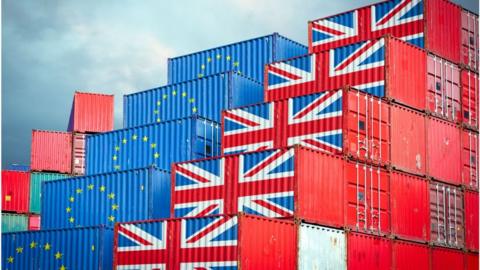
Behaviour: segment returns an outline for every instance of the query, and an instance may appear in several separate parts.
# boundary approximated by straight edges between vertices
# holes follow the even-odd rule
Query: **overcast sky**
[[[115,128],[121,128],[122,116],[122,95],[166,84],[166,62],[167,58],[276,32],[303,43],[307,44],[307,21],[376,2],[369,0],[343,0],[339,1],[313,0],[205,0],[161,1],[155,0],[93,1],[89,0],[75,1],[53,0],[2,0],[2,166],[13,163],[29,164],[31,129],[66,130],[74,90],[115,94]],[[456,2],[478,12],[478,0],[457,0]]]

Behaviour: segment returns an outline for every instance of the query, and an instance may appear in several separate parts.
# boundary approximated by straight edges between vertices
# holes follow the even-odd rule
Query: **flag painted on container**
[[[295,152],[293,148],[259,152],[243,155],[228,156],[221,158],[210,159],[195,162],[179,163],[174,165],[173,177],[174,187],[172,199],[172,214],[176,217],[198,217],[217,214],[229,214],[239,212],[274,218],[293,216],[294,208],[294,158]]]

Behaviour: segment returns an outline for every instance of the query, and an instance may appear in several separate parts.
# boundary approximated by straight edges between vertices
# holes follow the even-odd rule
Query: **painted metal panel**
[[[479,98],[479,79],[478,74],[467,70],[461,70],[461,77],[462,109],[462,124],[469,128],[478,130],[478,120]]]
[[[303,45],[282,36],[277,33],[227,45],[173,58],[168,59],[168,83],[171,84],[203,77],[210,75],[227,71],[236,71],[259,82],[263,82],[263,69],[265,64],[275,61],[278,61],[297,56],[302,55],[307,53],[307,48]]]
[[[479,268],[479,253],[477,252],[478,253],[467,252],[465,255],[465,269],[468,270],[478,270]]]
[[[430,202],[430,229],[431,235],[430,239],[433,244],[443,246],[462,248],[465,242],[464,203],[464,193],[460,188],[438,182],[430,181],[430,192],[429,196]]]
[[[113,130],[114,114],[114,96],[102,94],[80,92],[76,91],[74,95],[69,123],[68,126],[68,131],[73,132],[87,133],[100,132],[105,132]]]
[[[359,270],[368,269],[375,270],[392,269],[392,244],[389,239],[371,235],[356,233],[347,233],[347,265],[349,270]]]
[[[82,226],[105,225],[113,226],[115,222],[121,222],[169,217],[170,203],[170,173],[153,168],[141,169],[63,179],[54,181],[44,182],[42,188],[44,195],[42,199],[42,229],[78,227]]]
[[[85,161],[86,139],[87,134],[78,133],[74,133],[73,136],[73,148],[72,158],[73,156],[72,163],[72,174],[77,175],[84,175],[85,173]]]
[[[85,227],[81,228],[33,231],[2,234],[2,269],[98,269],[107,270],[112,269],[113,233],[112,229],[101,227]]]
[[[462,170],[460,162],[461,158],[461,138],[460,129],[455,125],[449,122],[433,117],[429,117],[426,122],[427,124],[426,128],[427,136],[426,146],[427,150],[427,175],[435,179],[456,185],[460,185],[462,183],[461,172]]]
[[[396,240],[392,244],[392,253],[393,269],[399,270],[422,269],[429,269],[429,247],[426,245],[419,244],[411,242],[401,241]]]
[[[464,259],[463,254],[461,251],[450,249],[434,247],[431,251],[430,259],[431,261],[431,269],[441,270],[464,269]]]
[[[478,190],[479,186],[479,137],[479,133],[468,130],[461,130],[461,139],[462,151],[461,155],[462,173],[462,184],[467,188],[475,190]]]
[[[40,215],[29,215],[28,220],[28,229],[29,231],[40,230],[40,226],[41,226],[40,222],[41,218]]]
[[[17,164],[10,164],[7,168],[7,170],[16,171],[23,171],[25,172],[30,171],[30,167],[29,165]]]
[[[179,119],[127,129],[123,129],[96,135],[91,135],[87,137],[86,159],[86,175],[95,174],[123,170],[142,168],[153,165],[160,169],[170,171],[172,162],[177,162],[213,156],[218,155],[220,151],[220,128],[218,124],[200,117],[194,116],[192,117]]]
[[[478,71],[479,65],[479,27],[478,14],[475,14],[465,9],[462,9],[461,14],[461,52],[460,51],[461,63],[463,64],[472,70]]]
[[[391,186],[391,191],[390,195],[391,203],[391,214],[392,234],[403,239],[427,242],[429,239],[430,230],[429,225],[430,214],[429,209],[429,185],[425,178],[403,173],[392,171],[390,180]]]
[[[465,194],[465,247],[470,250],[477,251],[478,253],[479,247],[479,196],[478,192],[466,191]]]
[[[28,229],[29,220],[29,216],[26,214],[3,213],[2,213],[1,217],[2,225],[2,234],[10,232],[27,231]]]
[[[337,89],[349,85],[364,92],[380,97],[386,97],[399,103],[423,110],[426,105],[426,55],[425,51],[400,40],[386,36],[381,38],[370,40],[287,60],[282,62],[277,62],[267,65],[265,72],[266,79],[264,83],[266,101],[271,101]],[[419,89],[416,91],[406,91],[406,89]]]
[[[261,84],[238,74],[233,72],[227,72],[204,77],[180,83],[172,84],[124,96],[124,127],[126,128],[161,122],[191,116],[189,115],[196,114],[211,120],[219,122],[222,110],[263,102],[263,88]]]
[[[30,172],[11,171],[7,171],[3,170],[2,173],[2,211],[7,211],[21,213],[27,213],[29,208],[29,200],[30,178]]]
[[[52,180],[68,178],[70,176],[65,174],[51,173],[36,172],[32,172],[30,178],[30,195],[29,202],[30,200],[29,212],[34,213],[41,214],[41,201],[42,193],[41,191],[42,183],[48,181],[52,181]]]
[[[298,269],[307,270],[316,269],[347,270],[346,260],[347,261],[346,247],[347,247],[345,232],[344,231],[330,228],[302,223],[299,229]]]
[[[56,172],[63,173],[71,173],[72,157],[72,134],[67,132],[49,131],[33,130],[32,133],[31,156],[31,170],[34,171]]]

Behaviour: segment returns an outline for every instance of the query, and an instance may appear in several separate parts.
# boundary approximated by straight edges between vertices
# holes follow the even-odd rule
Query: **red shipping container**
[[[421,178],[413,175],[392,171],[390,180],[391,186],[391,190],[390,194],[391,200],[391,214],[392,234],[400,238],[408,240],[415,240],[425,242],[429,240],[429,235],[430,231],[429,224],[430,219],[429,214],[429,185],[425,178]]]
[[[101,94],[91,93],[75,92],[70,118],[68,129],[68,131],[85,133],[106,132],[113,130],[114,114],[114,96]]]
[[[31,156],[31,171],[45,171],[65,173],[71,173],[72,159],[72,134],[67,132],[33,130],[32,133]]]
[[[366,269],[373,270],[377,270],[392,269],[392,243],[390,239],[380,237],[371,235],[356,233],[348,233],[347,238],[347,269],[352,270],[362,270]]]
[[[393,269],[400,270],[423,269],[429,269],[429,246],[411,242],[402,241],[394,240],[392,246],[392,253]]]
[[[462,170],[460,162],[461,158],[461,146],[460,129],[455,125],[446,121],[432,117],[427,118],[427,126],[426,130],[427,134],[427,175],[437,180],[450,183],[456,185],[461,185],[462,181],[461,172]]]
[[[461,188],[445,184],[439,182],[431,181],[430,184],[430,192],[429,196],[430,202],[430,239],[433,244],[443,246],[458,248],[463,248],[465,243],[465,221],[464,217],[465,213],[464,202],[464,194]]]
[[[461,51],[461,63],[470,69],[478,71],[479,61],[479,26],[478,15],[471,12],[465,9],[461,10],[461,25],[462,29],[461,36],[461,42],[462,46]]]
[[[391,34],[417,46],[424,48],[457,64],[461,62],[461,7],[445,0],[408,0],[404,1],[385,1],[351,11],[309,22],[309,52],[317,52],[361,41],[379,37],[387,33]],[[478,51],[478,42],[474,44],[469,43],[469,47],[475,47]]]
[[[461,70],[461,82],[462,104],[462,124],[469,128],[478,130],[478,120],[479,98],[479,78],[477,73],[472,72],[468,70]]]
[[[431,269],[438,270],[459,270],[464,269],[464,254],[460,251],[452,249],[433,247],[431,251],[430,259],[431,261]]]
[[[466,191],[465,194],[465,246],[468,250],[479,251],[479,196],[478,192]]]
[[[29,231],[36,230],[40,230],[40,215],[30,215],[29,218],[28,225],[28,229]]]
[[[78,133],[73,133],[73,152],[72,154],[73,158],[72,169],[72,173],[75,175],[84,175],[85,173],[85,162],[86,140],[86,134]]]
[[[2,211],[6,211],[20,213],[27,213],[29,209],[30,180],[30,172],[12,171],[8,171],[4,170],[2,173]]]
[[[296,262],[298,246],[297,241],[297,233],[298,225],[291,221],[276,220],[246,215],[222,215],[199,218],[171,219],[139,222],[133,223],[117,223],[115,227],[114,265],[116,269],[204,269],[215,269],[222,266],[233,269],[296,269]]]
[[[301,147],[293,147],[274,150],[253,152],[174,164],[172,170],[172,216],[180,217],[242,212],[277,218],[288,218],[295,217],[314,223],[337,227],[347,227],[359,231],[388,233],[390,229],[389,182],[389,173],[383,169],[345,160],[340,157]]]
[[[462,154],[461,152],[462,175],[462,184],[469,189],[478,190],[479,186],[478,179],[479,181],[479,154],[478,150],[479,144],[479,134],[475,132],[468,130],[462,130],[461,132]]]
[[[465,269],[468,270],[478,270],[479,268],[479,255],[478,251],[477,253],[466,252],[468,253],[465,253]]]

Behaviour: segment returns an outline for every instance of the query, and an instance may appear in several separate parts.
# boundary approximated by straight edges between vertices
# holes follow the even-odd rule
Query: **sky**
[[[174,1],[138,0],[89,0],[75,1],[53,0],[2,0],[2,167],[13,163],[28,164],[30,159],[31,129],[66,130],[74,91],[95,92],[115,95],[115,128],[122,128],[122,95],[164,85],[167,77],[167,58],[189,53],[276,32],[307,45],[307,21],[323,17],[376,2],[371,0],[342,0],[338,1],[312,0],[180,0]],[[478,13],[478,0],[455,0],[460,4]]]

